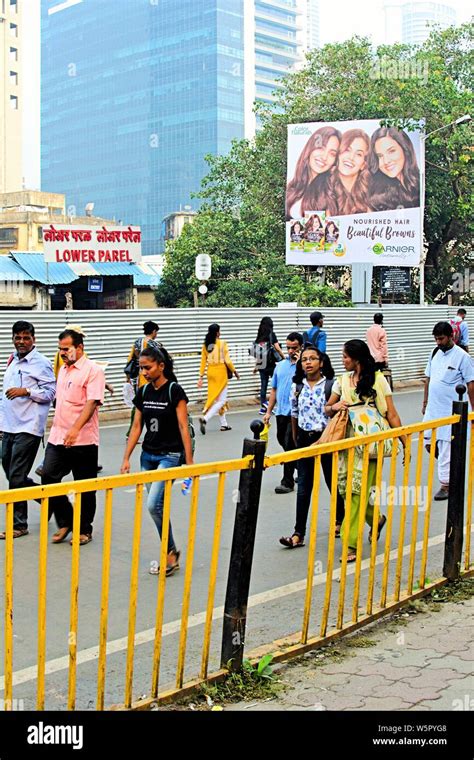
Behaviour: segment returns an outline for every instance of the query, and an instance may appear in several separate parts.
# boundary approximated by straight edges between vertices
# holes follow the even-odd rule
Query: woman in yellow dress
[[[220,339],[220,326],[214,323],[209,326],[204,342],[201,355],[200,375],[197,386],[201,388],[203,384],[203,379],[207,370],[208,386],[208,395],[202,415],[199,419],[201,433],[205,435],[207,423],[218,411],[221,425],[220,430],[225,431],[232,430],[226,420],[228,381],[233,374],[238,380],[240,377],[230,358],[227,343]]]

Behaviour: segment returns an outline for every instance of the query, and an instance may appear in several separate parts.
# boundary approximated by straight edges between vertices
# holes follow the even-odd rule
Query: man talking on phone
[[[268,425],[273,409],[276,405],[277,440],[285,452],[294,450],[296,447],[293,440],[291,424],[291,417],[290,394],[296,364],[300,355],[303,339],[301,334],[297,332],[291,332],[286,339],[287,356],[285,360],[277,363],[272,378],[271,389],[267,411],[263,418],[263,422]],[[283,464],[283,477],[280,485],[275,488],[275,493],[280,494],[291,493],[294,489],[294,472],[297,462],[292,462]]]

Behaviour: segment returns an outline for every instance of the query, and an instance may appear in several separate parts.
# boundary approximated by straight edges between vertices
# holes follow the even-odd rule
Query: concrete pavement
[[[463,601],[443,603],[439,602],[429,603],[422,601],[390,618],[371,625],[323,650],[315,650],[291,662],[276,667],[274,672],[285,688],[267,701],[224,705],[226,710],[237,711],[295,710],[302,711],[354,711],[367,710],[390,711],[474,711],[474,596]],[[474,594],[474,578],[466,582]]]

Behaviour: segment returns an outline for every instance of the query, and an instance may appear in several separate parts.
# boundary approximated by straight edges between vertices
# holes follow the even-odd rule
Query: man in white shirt
[[[55,395],[56,383],[51,362],[36,349],[35,342],[35,330],[33,324],[21,320],[14,323],[12,330],[12,338],[15,350],[5,372],[0,403],[3,433],[2,450],[2,464],[11,489],[26,487],[34,484],[29,475],[44,433],[49,409]],[[14,511],[13,537],[17,538],[28,534],[28,513],[26,501],[15,502]],[[5,532],[1,532],[0,539],[5,539]]]
[[[453,342],[453,330],[449,322],[439,322],[434,326],[433,335],[437,345],[430,357],[425,371],[426,379],[424,398],[422,410],[424,422],[450,416],[452,412],[452,402],[459,399],[455,386],[462,384],[466,386],[471,406],[474,410],[474,365],[469,355]],[[436,434],[438,453],[438,475],[441,487],[434,499],[438,501],[447,499],[449,494],[449,484],[451,445],[451,425],[438,427]],[[431,431],[425,431],[425,443],[431,439]]]

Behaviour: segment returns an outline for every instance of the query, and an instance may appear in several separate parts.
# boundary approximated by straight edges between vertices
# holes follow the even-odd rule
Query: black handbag
[[[127,364],[124,368],[124,373],[131,379],[136,379],[139,374],[139,363],[135,355],[134,355]]]

